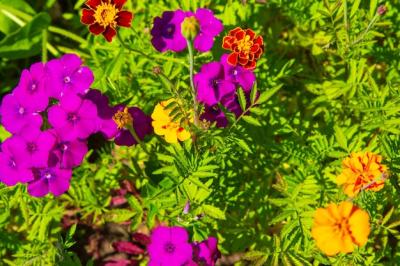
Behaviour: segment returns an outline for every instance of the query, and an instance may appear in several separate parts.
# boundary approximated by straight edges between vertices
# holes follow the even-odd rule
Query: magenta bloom
[[[33,180],[33,176],[32,172],[29,168],[29,163],[27,159],[19,152],[24,149],[24,143],[14,137],[10,137],[1,144],[0,161],[0,181],[8,186],[12,186],[19,182],[24,183]]]
[[[61,139],[68,141],[78,139],[84,139],[96,131],[97,127],[96,120],[97,122],[97,110],[95,105],[91,101],[83,99],[76,95],[70,93],[61,98],[60,103],[51,107],[48,112],[48,119],[50,124],[60,135]]]
[[[88,151],[88,148],[85,140],[74,139],[69,141],[61,139],[60,135],[53,132],[57,137],[57,141],[52,153],[58,158],[59,166],[63,168],[71,169],[80,165]]]
[[[225,80],[225,77],[223,65],[218,62],[212,62],[203,65],[199,73],[194,76],[194,80],[195,86],[197,90],[197,100],[200,102],[210,106],[216,105],[219,102],[226,96],[234,94],[236,89],[235,84],[229,81]]]
[[[188,242],[188,233],[184,228],[180,227],[170,227],[160,226],[153,230],[151,237],[151,242],[148,248],[150,259],[149,266],[181,266],[186,263],[190,262],[192,258],[192,246]]]
[[[48,162],[50,152],[53,148],[55,146],[56,140],[52,133],[48,130],[43,132],[39,129],[35,127],[25,127],[19,135],[14,136],[15,140],[20,143],[17,148],[21,157],[25,159],[29,167],[45,167]]]
[[[214,42],[214,38],[220,34],[223,30],[223,25],[221,21],[216,18],[211,10],[203,8],[198,8],[194,14],[191,12],[187,12],[187,17],[194,16],[199,24],[199,32],[195,38],[193,44],[195,49],[201,52],[206,52],[210,50],[213,46]]]
[[[147,116],[142,110],[136,107],[131,107],[127,109],[133,121],[133,127],[139,139],[143,140],[145,136],[153,132],[153,128],[151,124],[152,120],[151,117]],[[120,146],[130,146],[138,144],[126,126],[128,125],[123,125],[126,120],[124,122],[124,117],[122,117],[122,121],[118,121],[114,123],[114,127],[116,131],[114,142]],[[126,107],[122,105],[117,105],[119,106],[114,107],[114,120],[117,113],[122,113]]]
[[[64,94],[72,92],[76,94],[84,94],[88,91],[90,87],[93,82],[94,78],[92,71],[87,67],[82,66],[82,61],[77,55],[73,54],[67,54],[58,59],[54,59],[48,62],[46,66],[47,73],[49,74],[49,80],[47,86],[47,88],[49,95],[57,99],[61,99]]]
[[[21,104],[26,107],[34,111],[39,112],[44,111],[47,107],[49,101],[49,97],[47,93],[45,85],[47,80],[45,69],[45,65],[42,62],[31,65],[29,70],[26,69],[22,72],[18,86],[14,90],[14,95],[19,99]]]
[[[229,55],[225,54],[221,57],[220,61],[224,68],[225,78],[225,79],[234,83],[241,86],[245,92],[250,92],[253,86],[256,79],[256,77],[252,70],[248,70],[246,69],[238,65],[239,66],[233,66],[229,64],[227,60],[228,56]]]
[[[194,261],[198,263],[198,265],[216,266],[215,265],[216,261],[221,257],[221,254],[218,249],[218,240],[214,237],[209,237],[209,238],[199,243],[193,243],[194,257]]]
[[[97,131],[101,132],[107,139],[113,139],[118,132],[116,123],[112,120],[115,112],[113,108],[109,105],[109,101],[107,96],[102,94],[99,90],[92,89],[83,97],[88,100],[89,100],[96,105],[98,114],[97,125]]]
[[[28,193],[33,196],[38,197],[42,197],[51,192],[54,196],[58,196],[66,192],[69,188],[70,184],[70,180],[72,176],[72,169],[64,169],[60,168],[53,163],[49,163],[49,166],[43,168],[39,168],[33,169],[34,176],[34,180],[28,183]]]
[[[20,132],[24,127],[28,126],[40,128],[42,124],[42,118],[33,108],[29,107],[24,104],[24,100],[12,94],[7,94],[3,99],[1,106],[0,105],[1,122],[5,129],[14,134]]]
[[[183,50],[187,47],[187,43],[181,32],[181,25],[185,17],[185,12],[181,10],[174,11],[167,11],[163,12],[162,16],[154,18],[154,22],[153,27],[151,31],[152,39],[151,41],[154,47],[160,52],[164,52],[170,50],[175,52],[179,52]]]

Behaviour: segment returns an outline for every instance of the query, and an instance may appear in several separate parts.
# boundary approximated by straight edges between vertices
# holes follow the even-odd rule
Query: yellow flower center
[[[123,111],[119,111],[116,113],[114,115],[112,119],[117,125],[119,130],[120,129],[124,128],[128,125],[133,123],[133,119],[130,113],[129,112],[127,107],[125,107]]]
[[[249,53],[252,46],[253,46],[253,42],[249,39],[252,38],[248,35],[246,35],[242,40],[238,41],[237,46],[239,50],[244,52]]]
[[[104,3],[104,2],[99,5],[95,11],[94,17],[96,22],[102,26],[105,27],[110,26],[114,28],[114,26],[115,28],[117,23],[116,22],[117,14],[119,11],[114,4],[108,3]]]

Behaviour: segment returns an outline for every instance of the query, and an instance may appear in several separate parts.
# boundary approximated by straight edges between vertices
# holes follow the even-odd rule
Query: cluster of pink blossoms
[[[41,197],[49,193],[58,196],[66,192],[69,187],[73,169],[81,164],[88,150],[87,140],[90,135],[100,132],[108,139],[114,139],[116,144],[129,146],[138,143],[126,126],[131,126],[136,132],[138,138],[143,139],[145,135],[152,133],[151,118],[146,115],[138,108],[126,108],[120,105],[115,107],[109,106],[107,97],[103,95],[98,91],[90,89],[94,79],[92,71],[87,67],[83,66],[80,58],[72,54],[67,54],[60,58],[52,60],[47,63],[36,63],[22,72],[19,83],[14,90],[3,98],[0,108],[1,123],[12,135],[1,144],[0,159],[0,181],[8,186],[13,186],[19,183],[27,183],[29,195]],[[122,109],[130,113],[124,115]]]
[[[125,255],[134,257],[146,253],[142,247],[146,247],[150,258],[148,266],[215,266],[217,260],[222,256],[218,248],[218,240],[214,237],[209,237],[205,240],[201,242],[189,242],[189,235],[185,228],[176,226],[172,227],[158,226],[152,232],[150,239],[145,235],[136,232],[132,237],[136,242],[124,241],[115,242],[113,246],[117,252],[127,254]],[[114,259],[105,261],[105,266],[134,266],[139,263],[134,259]]]

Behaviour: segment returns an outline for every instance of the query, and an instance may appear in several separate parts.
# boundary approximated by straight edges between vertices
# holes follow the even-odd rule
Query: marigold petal
[[[93,24],[95,22],[94,13],[96,13],[92,10],[88,9],[82,9],[82,13],[81,20],[82,23],[88,25]]]
[[[354,251],[354,244],[350,235],[349,234],[345,234],[342,238],[341,252],[344,253],[350,253]]]
[[[223,39],[223,43],[222,48],[229,50],[230,50],[233,42],[233,38],[230,36],[225,36]]]
[[[250,39],[254,39],[255,35],[255,33],[252,29],[248,29],[244,32],[246,32],[246,35],[250,36]]]
[[[346,218],[349,217],[353,209],[353,204],[350,202],[346,201],[339,203],[338,209],[340,217]]]
[[[104,32],[105,30],[105,28],[99,24],[97,23],[93,24],[89,26],[89,31],[95,35],[98,35]]]
[[[227,61],[230,65],[236,66],[238,62],[238,54],[236,53],[232,53],[228,56]]]
[[[127,1],[128,0],[112,0],[112,3],[120,10],[121,10],[123,6],[124,6]]]
[[[103,35],[108,42],[111,42],[113,38],[117,33],[115,29],[109,26],[108,26],[103,33]]]
[[[133,16],[133,14],[131,12],[127,11],[121,11],[119,12],[118,12],[116,21],[119,26],[126,27],[131,27],[131,23]]]
[[[85,4],[89,7],[93,9],[96,9],[97,6],[101,4],[102,1],[100,0],[88,0]]]
[[[233,36],[236,35],[237,31],[238,32],[243,30],[239,27],[237,27],[235,28],[230,31],[229,30],[229,35]]]
[[[256,61],[247,61],[249,62],[245,65],[243,67],[248,70],[254,70],[256,67]]]
[[[177,133],[176,131],[172,129],[168,129],[165,134],[165,140],[169,143],[176,143],[178,142]]]
[[[177,131],[177,136],[180,141],[184,141],[190,138],[191,136],[191,135],[188,131],[183,128],[179,128]]]
[[[359,209],[357,209],[351,216],[349,219],[349,225],[352,237],[353,237],[356,242],[357,245],[362,246],[368,241],[368,237],[370,233],[370,229],[369,216],[367,212],[363,210]]]

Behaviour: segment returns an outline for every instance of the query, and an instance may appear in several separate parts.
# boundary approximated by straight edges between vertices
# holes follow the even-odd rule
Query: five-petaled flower
[[[111,42],[113,38],[116,34],[116,30],[117,26],[127,27],[131,27],[131,23],[133,16],[131,12],[122,10],[123,6],[126,2],[126,0],[87,0],[86,5],[90,9],[83,9],[82,13],[81,22],[84,24],[89,25],[89,31],[96,35],[102,34],[108,42]]]
[[[384,187],[384,183],[387,176],[387,167],[381,163],[382,157],[379,155],[369,152],[361,152],[357,153],[353,153],[342,162],[343,168],[342,172],[337,178],[337,184],[343,186],[345,194],[351,197],[355,196],[362,190],[366,190],[379,191]]]
[[[355,206],[350,202],[342,202],[339,204],[330,203],[327,208],[320,208],[316,210],[312,228],[312,236],[316,242],[317,247],[324,253],[330,257],[339,253],[350,253],[354,251],[355,246],[363,246],[367,242],[370,229],[369,216],[367,212]]]
[[[247,69],[255,69],[256,65],[256,61],[260,58],[264,51],[264,45],[262,36],[255,34],[253,30],[249,29],[244,29],[237,27],[229,32],[229,35],[224,37],[222,47],[225,49],[232,51],[232,52],[227,59],[229,64],[235,66],[240,65]]]

